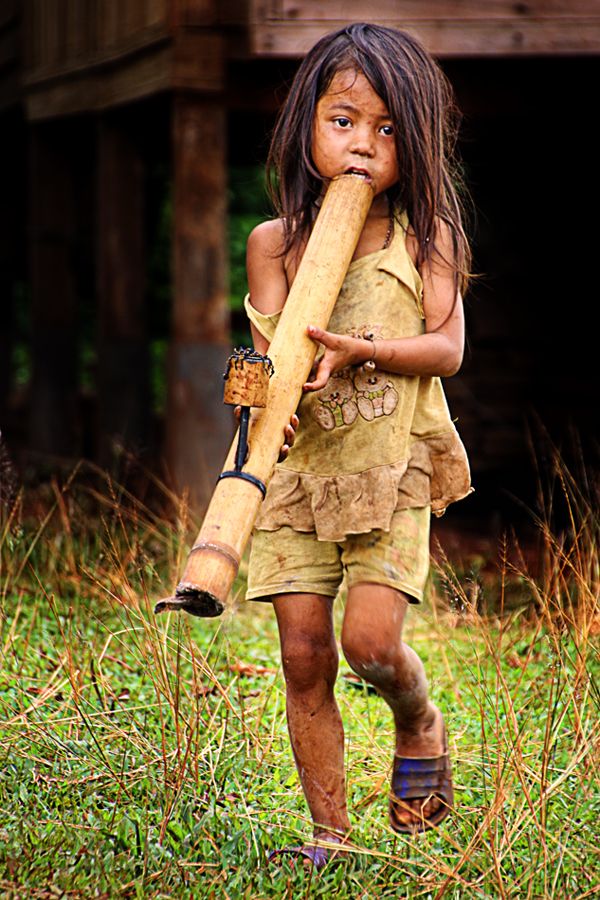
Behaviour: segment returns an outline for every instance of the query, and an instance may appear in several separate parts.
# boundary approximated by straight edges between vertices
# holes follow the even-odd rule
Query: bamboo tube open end
[[[164,598],[156,604],[154,610],[155,614],[167,611],[184,611],[194,616],[209,618],[221,615],[224,610],[227,599],[239,568],[240,558],[233,547],[215,540],[211,541],[202,540],[197,542],[190,553],[182,581],[176,587],[174,597]]]
[[[226,607],[219,599],[208,591],[191,584],[181,583],[176,588],[174,597],[165,598],[157,602],[154,608],[154,613],[157,614],[168,611],[183,611],[197,617],[210,618],[220,616]]]

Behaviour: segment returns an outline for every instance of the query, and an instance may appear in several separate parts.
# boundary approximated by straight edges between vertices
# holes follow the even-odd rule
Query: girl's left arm
[[[456,373],[461,366],[464,349],[464,316],[462,298],[457,290],[454,269],[445,261],[453,257],[451,234],[446,226],[440,226],[438,240],[439,248],[428,265],[420,271],[423,283],[423,302],[425,317],[425,334],[410,337],[372,342],[328,332],[309,326],[309,336],[323,344],[326,348],[313,381],[304,385],[305,391],[314,391],[323,388],[331,375],[351,365],[360,365],[372,358],[374,350],[377,369],[400,374],[447,377]],[[412,257],[416,242],[408,236],[407,246]]]

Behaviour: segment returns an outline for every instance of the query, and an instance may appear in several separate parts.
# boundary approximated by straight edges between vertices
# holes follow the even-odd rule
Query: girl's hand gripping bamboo
[[[161,600],[155,606],[156,613],[168,610],[183,610],[195,616],[211,617],[221,614],[238,571],[241,557],[251,533],[262,499],[278,458],[285,427],[297,408],[317,351],[317,345],[307,334],[308,325],[326,328],[373,199],[373,190],[367,181],[356,175],[344,175],[332,180],[324,199],[269,350],[275,373],[270,381],[266,408],[253,412],[248,435],[249,452],[238,478],[235,474],[236,437],[223,468],[229,477],[219,479],[197,539],[190,553],[182,579],[176,589],[174,597]]]

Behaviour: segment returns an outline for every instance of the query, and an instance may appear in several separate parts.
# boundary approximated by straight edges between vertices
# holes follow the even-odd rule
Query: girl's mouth
[[[367,170],[355,168],[348,168],[343,174],[351,175],[362,178],[364,180],[369,183],[373,180]]]

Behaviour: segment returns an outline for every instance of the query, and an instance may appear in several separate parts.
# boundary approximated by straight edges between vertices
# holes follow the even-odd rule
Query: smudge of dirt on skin
[[[300,779],[302,783],[310,782],[318,791],[323,799],[327,802],[330,807],[335,808],[335,804],[334,797],[335,791],[328,791],[321,785],[317,779],[309,775],[304,767],[299,769]]]
[[[361,667],[361,676],[367,681],[376,685],[383,685],[393,683],[396,677],[395,667],[390,664],[386,665],[381,663],[373,656],[369,661],[365,662]]]

